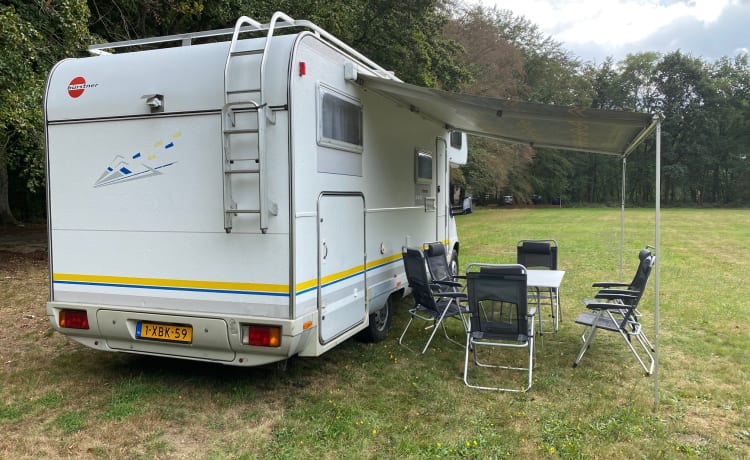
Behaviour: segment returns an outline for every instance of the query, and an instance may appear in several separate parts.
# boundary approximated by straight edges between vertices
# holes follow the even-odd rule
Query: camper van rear
[[[62,61],[50,72],[45,99],[47,149],[51,290],[46,312],[56,330],[93,349],[174,357],[236,365],[259,365],[295,356],[317,356],[355,335],[382,341],[390,323],[389,299],[407,292],[401,257],[402,247],[439,240],[457,254],[458,244],[447,196],[449,157],[465,162],[465,135],[451,142],[451,130],[359,85],[355,74],[389,75],[381,68],[314,25],[293,34],[273,35],[276,24],[298,24],[281,14],[264,26],[244,17],[228,33],[233,39],[224,42],[115,53]],[[265,36],[245,38],[244,29],[260,30]],[[130,44],[111,44],[115,51]]]

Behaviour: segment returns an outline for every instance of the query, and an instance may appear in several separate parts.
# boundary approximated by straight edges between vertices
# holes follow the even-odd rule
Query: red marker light
[[[300,62],[299,63],[299,76],[305,76],[306,74],[306,62],[302,61]]]

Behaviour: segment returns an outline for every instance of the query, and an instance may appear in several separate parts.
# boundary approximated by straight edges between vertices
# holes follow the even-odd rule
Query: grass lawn
[[[593,281],[617,280],[619,265],[619,209],[484,209],[457,219],[461,240],[460,262],[514,263],[516,241],[528,238],[556,238],[560,247],[560,267],[567,272],[561,289],[563,316],[559,334],[547,334],[539,341],[533,388],[523,395],[469,390],[462,383],[463,350],[437,335],[426,356],[416,355],[396,343],[408,317],[409,297],[396,305],[390,339],[377,345],[349,341],[317,359],[293,359],[285,371],[274,366],[246,369],[132,355],[103,353],[85,348],[51,331],[45,316],[48,276],[45,256],[0,253],[0,313],[4,322],[0,336],[0,458],[284,458],[358,459],[365,458],[750,458],[750,286],[750,210],[666,210],[662,211],[660,372],[658,408],[654,403],[654,377],[646,377],[618,335],[601,332],[577,368],[570,367],[580,346],[581,326],[573,324]],[[654,242],[654,210],[627,210],[624,279],[632,277],[639,249]],[[645,330],[653,340],[653,275],[641,305]],[[416,347],[427,337],[414,332],[406,338]],[[460,334],[457,321],[450,331]]]

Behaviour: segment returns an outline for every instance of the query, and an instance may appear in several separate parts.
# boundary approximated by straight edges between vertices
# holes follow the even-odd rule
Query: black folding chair
[[[580,314],[575,322],[588,327],[582,336],[583,344],[574,362],[573,367],[577,366],[584,355],[593,342],[595,332],[599,329],[619,333],[647,375],[652,375],[655,361],[652,353],[655,349],[645,334],[639,319],[641,315],[638,310],[638,306],[645,290],[656,256],[647,248],[640,251],[639,256],[639,264],[632,282],[630,284],[618,282],[601,282],[593,283],[593,287],[603,288],[596,293],[594,299],[584,300],[585,306],[590,312]],[[639,346],[639,351],[633,345],[633,338]]]
[[[534,269],[557,270],[558,266],[558,245],[556,240],[550,239],[544,240],[522,240],[517,243],[517,263],[529,269]],[[558,331],[561,318],[561,314],[559,294],[558,290],[553,288],[547,289],[534,288],[537,304],[540,305],[542,299],[549,302],[554,332]],[[543,335],[542,320],[542,315],[539,311],[539,332]]]
[[[426,322],[433,329],[421,353],[426,352],[438,328],[442,328],[446,339],[462,347],[462,344],[449,336],[444,320],[448,318],[456,318],[460,320],[465,332],[468,327],[464,315],[468,311],[459,304],[467,299],[466,294],[454,291],[460,284],[449,281],[430,280],[428,276],[425,258],[423,254],[419,249],[411,248],[405,248],[402,254],[406,275],[415,303],[414,307],[409,310],[410,317],[399,339],[399,344],[408,348],[402,341],[415,318]]]
[[[425,243],[424,249],[424,253],[430,275],[433,281],[448,281],[456,283],[460,283],[459,279],[465,279],[465,277],[457,275],[458,267],[456,266],[452,267],[447,258],[444,244],[440,242]],[[450,290],[457,290],[452,286]],[[459,286],[462,290],[463,285]]]
[[[465,350],[464,375],[464,382],[468,387],[486,390],[517,392],[526,392],[532,387],[534,360],[534,323],[535,307],[527,308],[527,278],[525,266],[517,265],[496,265],[470,264],[467,268],[467,284],[470,321],[470,330],[467,334]],[[473,354],[473,363],[480,369],[501,369],[527,372],[527,380],[524,384],[516,386],[489,386],[478,383],[479,377],[474,378],[476,383],[469,382],[469,354]],[[526,348],[528,352],[527,366],[516,366],[497,363],[502,359],[503,363],[508,363],[509,356],[490,352],[497,347]],[[480,359],[482,352],[489,357]],[[474,373],[488,374],[478,370]]]

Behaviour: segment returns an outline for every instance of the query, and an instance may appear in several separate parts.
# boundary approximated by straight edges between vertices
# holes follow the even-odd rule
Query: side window
[[[320,85],[319,90],[318,105],[319,109],[318,118],[318,145],[359,153],[363,151],[363,125],[362,106],[360,102],[337,92],[330,88]]]
[[[456,149],[461,149],[462,147],[462,138],[463,140],[462,132],[458,131],[451,131],[450,136],[450,146]]]
[[[415,150],[415,184],[432,184],[433,168],[433,158],[431,153],[420,150]]]

